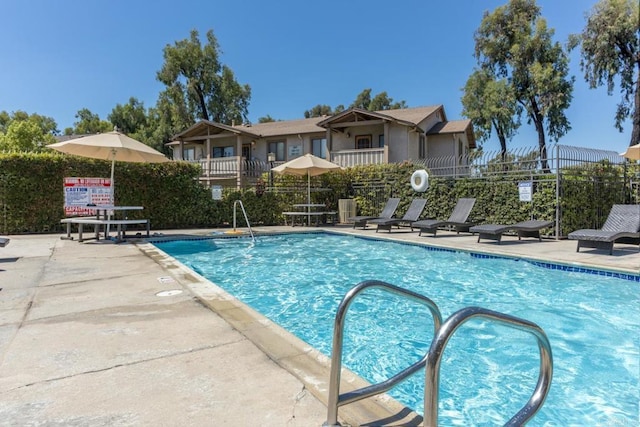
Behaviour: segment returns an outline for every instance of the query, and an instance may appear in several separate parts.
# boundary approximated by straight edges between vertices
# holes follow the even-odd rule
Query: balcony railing
[[[271,163],[260,160],[247,160],[242,158],[238,164],[239,158],[236,156],[222,158],[202,159],[194,162],[199,164],[202,170],[202,177],[207,178],[213,178],[224,179],[235,178],[239,175],[252,179],[258,179],[264,172],[269,172],[272,166],[274,167],[284,163],[280,161]],[[240,170],[237,166],[240,165]]]
[[[380,164],[384,164],[384,148],[373,148],[371,149],[343,150],[330,153],[330,160],[335,163],[343,167],[350,167],[359,165]]]
[[[231,179],[236,178],[240,175],[252,179],[257,179],[264,173],[269,172],[271,168],[279,165],[285,162],[280,161],[270,162],[260,160],[248,160],[234,156],[221,158],[201,159],[193,162],[199,164],[202,170],[201,178],[220,179]],[[331,161],[343,167],[349,167],[358,165],[375,164],[380,164],[384,163],[384,148],[376,148],[372,149],[346,150],[334,152],[330,154]]]

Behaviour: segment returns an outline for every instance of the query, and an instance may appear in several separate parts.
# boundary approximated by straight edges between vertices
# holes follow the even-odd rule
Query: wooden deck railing
[[[331,161],[343,167],[350,167],[359,165],[378,164],[384,164],[384,148],[373,148],[371,149],[343,150],[331,152],[330,157]]]

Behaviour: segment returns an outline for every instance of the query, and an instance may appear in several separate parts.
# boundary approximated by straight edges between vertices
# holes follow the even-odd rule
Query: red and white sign
[[[66,177],[64,180],[64,208],[66,216],[88,215],[95,214],[95,210],[87,209],[87,205],[113,205],[111,186],[111,180],[108,178],[88,178]]]

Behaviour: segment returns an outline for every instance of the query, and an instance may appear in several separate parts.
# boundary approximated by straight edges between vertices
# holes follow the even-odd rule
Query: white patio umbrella
[[[621,153],[621,155],[631,160],[640,160],[640,144],[635,144],[637,145],[629,146],[627,149],[624,153]]]
[[[115,204],[115,194],[114,171],[116,161],[131,162],[144,162],[157,163],[170,161],[165,155],[141,142],[129,137],[116,129],[111,132],[80,137],[52,144],[47,145],[47,147],[64,153],[90,158],[109,160],[112,162],[110,179],[111,183],[111,201]],[[107,225],[107,236],[109,232],[109,228]]]
[[[276,167],[272,168],[272,171],[282,174],[288,174],[300,176],[307,176],[308,185],[307,192],[307,204],[311,204],[310,189],[310,176],[318,176],[333,170],[340,170],[343,168],[336,164],[308,153],[300,157],[296,158]],[[307,220],[310,221],[310,214]]]

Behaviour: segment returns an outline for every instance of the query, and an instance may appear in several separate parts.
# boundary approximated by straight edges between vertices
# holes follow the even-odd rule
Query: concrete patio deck
[[[319,426],[326,420],[327,359],[163,254],[152,245],[139,240],[119,245],[63,240],[57,235],[12,235],[10,245],[0,249],[0,425],[78,425],[105,426],[160,425]],[[476,242],[477,237],[444,232],[435,237],[419,237],[405,229],[389,233],[335,226],[332,231],[398,239],[457,249],[528,258],[640,274],[640,254],[637,246],[616,245],[613,257],[598,249],[575,253],[576,241],[524,240],[506,236],[501,244]],[[418,425],[421,419],[385,396],[339,409],[345,423],[377,425],[386,424]],[[206,235],[214,230],[162,230],[164,237]],[[259,232],[319,230],[318,228],[265,227],[253,230]]]

